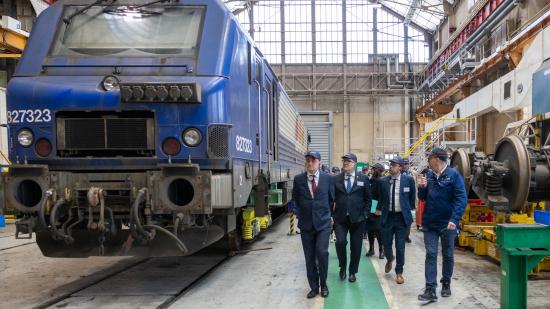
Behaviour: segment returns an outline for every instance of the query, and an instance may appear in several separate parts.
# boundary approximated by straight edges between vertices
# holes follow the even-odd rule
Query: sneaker
[[[447,297],[451,296],[451,294],[450,283],[446,282],[444,282],[442,283],[441,296],[443,297]]]
[[[419,300],[426,303],[425,304],[438,301],[437,300],[437,298],[435,288],[427,287],[424,290],[424,292],[422,294],[418,295],[418,300]]]

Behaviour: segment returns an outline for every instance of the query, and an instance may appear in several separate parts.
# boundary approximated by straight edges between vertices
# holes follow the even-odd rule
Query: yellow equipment
[[[27,39],[29,35],[27,32],[21,30],[20,22],[8,16],[2,16],[0,24],[0,58],[20,58],[23,50],[26,44]]]
[[[460,224],[461,226],[461,232],[458,237],[458,246],[471,248],[476,255],[484,256],[488,256],[497,261],[500,261],[500,254],[496,244],[497,240],[495,230],[496,224],[500,223],[534,224],[534,210],[539,209],[544,209],[544,203],[535,203],[527,204],[524,208],[525,212],[510,214],[506,219],[506,214],[502,212],[493,212],[487,207],[479,202],[479,200],[469,200]],[[543,271],[550,271],[550,258],[543,259],[533,270],[533,274]]]

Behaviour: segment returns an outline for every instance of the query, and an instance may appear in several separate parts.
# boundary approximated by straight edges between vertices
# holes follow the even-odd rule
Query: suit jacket
[[[411,210],[415,209],[416,189],[414,178],[404,174],[400,174],[400,190],[399,201],[404,219],[407,226],[412,224],[413,220]],[[390,209],[390,203],[391,183],[390,185],[391,176],[385,176],[379,180],[380,188],[380,197],[379,204],[381,204],[382,212],[381,222],[383,226],[386,223]]]
[[[351,192],[347,193],[345,186],[345,173],[341,173],[341,174],[333,176],[335,184],[335,203],[334,218],[335,222],[346,223],[347,219],[347,215],[349,212],[349,218],[352,223],[360,222],[366,219],[371,207],[371,194],[370,181],[365,175],[358,173],[355,174],[355,178]]]
[[[328,174],[320,172],[316,193],[312,198],[309,188],[308,183],[307,173],[303,173],[295,176],[293,184],[292,197],[295,203],[296,207],[299,228],[304,231],[313,230],[320,231],[331,227],[332,206],[334,202],[334,191],[333,178]]]

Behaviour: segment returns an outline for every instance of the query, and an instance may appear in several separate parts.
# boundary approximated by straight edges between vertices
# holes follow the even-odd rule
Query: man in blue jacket
[[[293,184],[292,198],[296,206],[298,222],[306,264],[307,276],[311,291],[307,294],[307,298],[312,298],[319,294],[319,288],[321,288],[321,297],[327,297],[329,293],[326,280],[327,280],[329,248],[329,240],[332,224],[332,215],[334,200],[334,191],[333,178],[328,174],[320,172],[320,164],[321,156],[319,152],[315,151],[309,151],[306,155],[306,172],[295,176]]]
[[[437,284],[437,259],[439,238],[441,241],[443,261],[441,297],[449,297],[451,293],[450,286],[454,263],[454,243],[457,232],[457,227],[466,207],[467,197],[462,176],[447,164],[448,158],[447,152],[441,148],[434,148],[428,155],[428,160],[431,170],[424,177],[420,177],[418,183],[419,188],[418,197],[426,202],[422,218],[422,223],[426,253],[425,266],[425,273],[426,287],[423,293],[418,296],[419,301],[432,302],[437,300],[436,290]]]
[[[336,249],[338,257],[340,270],[339,275],[341,280],[346,279],[348,234],[349,232],[350,248],[349,282],[355,282],[361,255],[362,243],[366,223],[366,219],[371,207],[371,192],[369,179],[361,173],[357,173],[355,168],[357,161],[356,155],[352,153],[346,153],[342,158],[343,165],[341,174],[334,176],[335,190],[334,225],[336,236]]]
[[[384,272],[388,273],[392,270],[394,258],[396,260],[396,265],[395,269],[396,277],[396,284],[404,284],[403,269],[405,262],[405,241],[407,229],[413,221],[411,210],[415,208],[416,189],[414,179],[410,176],[401,173],[401,162],[400,158],[395,158],[390,160],[390,175],[385,177],[380,180],[380,196],[379,203],[381,203],[382,214],[381,218],[382,232],[382,238],[384,245],[384,251],[387,261]],[[395,257],[393,253],[393,241],[395,238]]]

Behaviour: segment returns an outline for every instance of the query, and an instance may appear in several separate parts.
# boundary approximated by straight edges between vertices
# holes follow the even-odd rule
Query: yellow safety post
[[[290,212],[290,230],[288,234],[289,235],[291,236],[296,234],[295,231],[295,216],[293,212]]]

